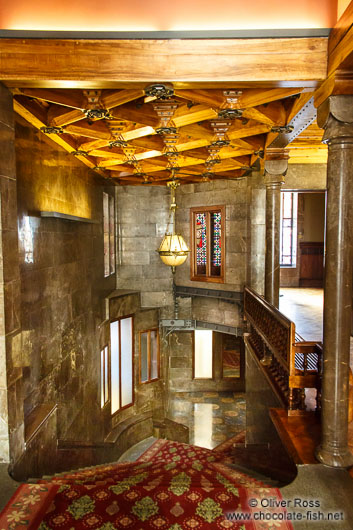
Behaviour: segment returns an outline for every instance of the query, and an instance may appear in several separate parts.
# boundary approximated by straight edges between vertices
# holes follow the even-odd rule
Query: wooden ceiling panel
[[[88,166],[104,172],[105,177],[112,177],[117,184],[149,184],[164,183],[174,172],[182,182],[199,182],[216,178],[239,178],[264,155],[265,148],[277,135],[278,127],[285,127],[307,102],[312,94],[303,91],[302,87],[293,88],[283,87],[224,87],[205,89],[171,89],[171,93],[163,96],[163,91],[171,88],[159,83],[150,87],[110,89],[71,90],[17,88],[13,90],[15,111],[41,131]],[[300,162],[309,160],[311,154],[316,160],[324,158],[325,147],[321,147],[322,132],[315,126],[309,126],[291,145],[291,156]]]

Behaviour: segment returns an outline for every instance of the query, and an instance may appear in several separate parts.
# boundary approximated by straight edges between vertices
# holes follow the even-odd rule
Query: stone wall
[[[189,246],[191,241],[190,208],[202,206],[225,205],[226,209],[226,218],[225,222],[226,238],[225,244],[226,252],[225,283],[198,282],[190,280],[190,256],[185,264],[177,268],[175,281],[179,285],[217,290],[236,291],[242,291],[247,280],[248,227],[247,220],[247,179],[229,181],[215,181],[207,183],[182,185],[178,188],[176,197],[178,206],[176,217],[176,224],[177,232],[182,234]],[[204,298],[194,298],[192,302],[192,318],[205,321],[235,326],[241,326],[241,316],[237,305]]]
[[[97,175],[19,118],[16,124],[16,144],[18,187],[18,211],[19,247],[21,323],[20,350],[22,354],[18,361],[23,371],[22,394],[13,396],[13,401],[21,410],[25,421],[28,416],[39,404],[49,402],[58,403],[57,419],[58,437],[63,439],[84,440],[102,439],[103,426],[100,420],[99,379],[100,354],[99,327],[105,317],[104,306],[104,297],[115,288],[115,275],[104,279],[103,260],[102,206],[102,191],[112,192]],[[90,218],[94,223],[39,217],[42,210],[56,211]],[[20,448],[18,443],[12,445],[13,459],[17,459]]]
[[[17,217],[16,190],[16,167],[15,162],[13,109],[11,93],[0,82],[0,142],[1,146],[0,165],[0,191],[1,197],[0,206],[1,210],[0,219],[0,462],[10,462],[10,446],[17,446],[20,453],[23,449],[24,427],[21,397],[22,393],[22,377],[20,331],[20,281],[18,263]]]
[[[169,383],[169,391],[175,392],[216,391],[244,391],[244,378],[222,379],[222,334],[217,332],[213,332],[213,379],[193,379],[193,332],[173,332],[166,339],[169,350],[168,375]]]
[[[126,186],[118,188],[118,240],[119,238],[117,285],[119,289],[133,289],[141,292],[141,304],[145,307],[156,307],[170,305],[172,301],[172,281],[171,270],[163,264],[157,252],[167,227],[170,201],[170,193],[166,186]]]
[[[285,181],[282,187],[282,191],[289,190],[297,191],[312,190],[325,190],[327,186],[327,168],[326,164],[288,164],[288,170],[284,179]]]

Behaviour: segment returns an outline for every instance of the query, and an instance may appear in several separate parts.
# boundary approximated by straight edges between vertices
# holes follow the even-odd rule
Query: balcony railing
[[[252,289],[246,287],[244,293],[244,314],[249,326],[247,340],[257,357],[272,385],[280,396],[288,411],[288,415],[295,415],[307,410],[320,409],[321,403],[322,344],[300,340],[296,342],[295,324],[286,317],[277,309],[266,301]],[[309,389],[316,389],[314,397]]]

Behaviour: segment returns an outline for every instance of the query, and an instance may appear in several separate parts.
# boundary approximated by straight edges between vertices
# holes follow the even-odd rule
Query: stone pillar
[[[248,178],[248,187],[247,191],[248,201],[248,235],[250,243],[249,248],[247,264],[247,284],[259,294],[264,296],[265,261],[266,239],[265,235],[266,227],[266,217],[265,213],[266,197],[266,189],[263,181],[263,177],[261,171],[254,171]]]
[[[348,430],[348,392],[351,306],[352,300],[352,237],[350,233],[352,226],[353,192],[352,179],[353,157],[353,95],[330,96],[318,109],[318,125],[325,129],[324,141],[328,143],[327,190],[326,247],[324,298],[324,348],[322,406],[322,422],[321,444],[317,449],[317,458],[324,464],[337,467],[347,467],[353,464],[353,458],[347,446]]]
[[[8,89],[0,83],[0,219],[0,462],[14,461],[23,451],[24,445],[24,432],[22,386],[22,360],[20,318],[20,287],[18,245],[17,210],[16,176],[14,119],[12,95]]]
[[[278,150],[268,150],[265,166],[266,204],[266,246],[265,269],[265,299],[278,308],[279,304],[280,268],[279,264],[280,252],[279,243],[280,245],[280,198],[281,186],[284,181],[284,176],[287,170],[288,164],[288,156],[286,151],[282,149]]]

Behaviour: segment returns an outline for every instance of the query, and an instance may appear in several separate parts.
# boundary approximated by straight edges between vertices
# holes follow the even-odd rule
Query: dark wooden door
[[[299,285],[302,287],[323,287],[324,263],[324,242],[300,242],[300,251],[301,255],[300,260],[300,276]]]

